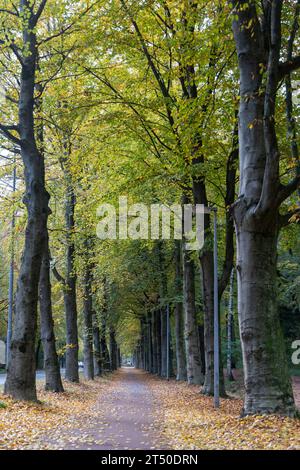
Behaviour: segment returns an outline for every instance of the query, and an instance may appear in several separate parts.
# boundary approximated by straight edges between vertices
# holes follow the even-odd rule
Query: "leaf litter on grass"
[[[149,376],[149,382],[156,404],[157,416],[163,435],[169,443],[170,448],[187,450],[198,449],[280,449],[300,449],[300,420],[272,415],[240,417],[240,412],[242,408],[242,400],[234,398],[222,399],[220,409],[214,409],[212,397],[202,395],[198,386],[191,385],[173,380],[167,381]]]
[[[0,449],[17,449],[40,448],[47,448],[47,436],[52,436],[59,435],[60,429],[71,429],[80,423],[83,429],[87,427],[90,420],[94,418],[94,414],[92,407],[102,393],[107,392],[107,388],[111,381],[111,377],[107,377],[90,381],[83,381],[78,384],[73,384],[69,382],[64,382],[65,393],[59,393],[44,392],[41,384],[37,385],[38,393],[39,403],[35,403],[15,401],[11,398],[5,396],[1,399],[6,408],[0,409]]]

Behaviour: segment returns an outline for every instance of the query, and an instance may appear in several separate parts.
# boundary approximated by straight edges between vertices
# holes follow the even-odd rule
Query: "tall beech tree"
[[[62,285],[64,300],[64,306],[66,326],[66,365],[65,378],[72,382],[79,382],[78,361],[78,339],[77,308],[77,296],[76,294],[77,276],[75,264],[75,239],[74,235],[75,227],[75,213],[76,201],[75,186],[72,175],[71,166],[71,153],[72,145],[69,128],[65,126],[63,136],[58,130],[61,140],[61,145],[62,155],[59,159],[60,165],[64,176],[65,184],[64,216],[66,245],[65,250],[65,275],[63,276],[58,270],[55,264],[53,264],[52,272],[56,278]]]
[[[25,235],[25,243],[20,268],[15,303],[15,316],[7,376],[4,392],[18,399],[36,400],[35,373],[35,339],[37,320],[38,287],[42,260],[47,233],[47,221],[49,210],[48,205],[49,195],[45,188],[44,160],[37,143],[35,131],[34,110],[34,101],[38,45],[36,33],[36,28],[47,1],[43,0],[37,5],[28,0],[21,0],[18,6],[5,14],[14,15],[20,24],[22,37],[21,44],[17,45],[14,39],[8,39],[8,47],[13,51],[14,59],[18,61],[20,67],[18,113],[18,122],[14,124],[0,124],[1,133],[19,147],[24,166],[24,177],[26,189],[24,200],[28,217]],[[2,44],[6,44],[7,39],[1,40]]]
[[[276,129],[276,98],[281,81],[285,76],[300,67],[300,56],[290,57],[287,62],[282,62],[282,24],[283,0],[261,1],[261,8],[257,7],[258,2],[246,0],[230,1],[233,11],[233,29],[237,52],[240,75],[239,144],[240,176],[239,197],[233,206],[233,210],[237,240],[237,268],[239,321],[243,355],[246,393],[243,414],[275,413],[292,415],[295,411],[294,402],[282,335],[279,322],[277,296],[277,275],[276,266],[278,237],[281,226],[292,217],[292,213],[284,214],[280,210],[283,204],[300,185],[299,175],[288,182],[282,182],[280,174],[280,153]]]

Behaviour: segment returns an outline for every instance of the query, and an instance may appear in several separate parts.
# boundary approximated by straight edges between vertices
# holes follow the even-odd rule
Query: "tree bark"
[[[51,291],[50,272],[50,258],[49,253],[48,240],[46,240],[41,269],[39,283],[39,297],[40,311],[41,333],[41,337],[44,355],[45,381],[45,389],[54,392],[62,392],[64,391],[61,378],[59,362],[56,350],[56,344],[53,319],[52,314]]]
[[[185,333],[185,338],[186,360],[187,378],[188,384],[203,384],[204,379],[202,373],[201,360],[200,343],[196,316],[195,299],[195,286],[194,267],[194,263],[190,256],[190,254],[183,246],[183,282],[184,304],[185,325],[184,329]]]
[[[214,329],[214,318],[213,314],[214,310],[214,296],[213,287],[214,283],[213,266],[213,254],[211,250],[204,250],[201,256],[202,279],[203,293],[204,321],[204,335],[205,357],[205,378],[202,393],[211,396],[214,394],[214,337],[213,333]]]
[[[94,367],[93,344],[93,317],[92,294],[92,273],[91,268],[87,261],[85,266],[84,283],[84,296],[83,307],[84,333],[83,337],[84,341],[83,353],[84,361],[84,375],[87,380],[94,380]]]
[[[233,315],[233,303],[234,275],[234,270],[232,270],[230,281],[230,287],[228,307],[227,322],[227,377],[229,381],[234,381],[234,379],[232,371],[232,345]]]
[[[65,221],[67,234],[66,263],[66,277],[64,289],[64,302],[66,321],[66,367],[65,378],[72,382],[79,382],[78,363],[78,337],[77,314],[76,285],[77,278],[76,276],[74,260],[75,256],[75,247],[73,238],[73,234],[75,222],[74,220],[75,204],[76,199],[75,197],[74,190],[71,184],[67,184],[65,208]]]
[[[161,368],[160,373],[161,377],[166,377],[167,375],[167,317],[166,307],[162,307],[160,310],[160,314],[161,334]]]
[[[157,350],[158,346],[157,341],[158,343],[157,332],[157,326],[156,321],[157,323],[157,318],[156,311],[152,311],[151,318],[151,328],[152,348],[152,373],[157,375],[158,371],[158,363]]]
[[[110,346],[110,360],[111,370],[113,371],[117,369],[117,346],[115,338],[115,332],[112,326],[111,326],[109,330]]]
[[[184,331],[184,327],[183,306],[181,301],[176,301],[174,310],[175,322],[175,333],[176,355],[176,379],[180,381],[181,380],[186,380],[187,376],[186,368],[185,347]],[[179,241],[175,241],[175,273],[176,277],[175,282],[175,293],[178,297],[182,295],[182,270],[181,249],[181,245]]]
[[[157,374],[160,375],[161,375],[161,314],[160,309],[159,309],[155,311],[156,321],[156,336],[157,340],[156,342],[157,348],[156,347],[157,366]]]
[[[106,323],[105,312],[102,312],[101,323],[100,337],[101,355],[101,360],[103,372],[104,371],[110,370],[110,362],[109,351],[107,346],[106,337]]]
[[[102,374],[102,368],[101,353],[100,332],[100,328],[99,328],[97,315],[95,310],[93,310],[93,334],[94,356],[94,373],[95,377],[103,375]]]
[[[18,109],[19,113],[18,131],[20,138],[18,142],[24,166],[25,195],[23,200],[27,210],[27,222],[25,234],[25,244],[22,256],[15,300],[15,314],[5,389],[5,393],[16,399],[29,400],[36,400],[35,371],[35,340],[37,324],[38,289],[43,250],[47,235],[47,221],[49,210],[48,206],[49,196],[45,188],[45,180],[44,159],[37,146],[34,128],[34,95],[37,55],[37,40],[35,32],[35,27],[38,20],[27,0],[21,0],[20,5],[20,15],[29,12],[23,22],[22,41],[23,39],[22,49],[27,51],[21,61],[21,71]]]
[[[254,2],[236,1],[231,2],[234,8],[233,28],[238,57],[240,74],[240,97],[239,126],[240,186],[239,197],[233,208],[237,238],[237,269],[239,322],[243,356],[245,383],[245,398],[243,414],[257,414],[274,413],[291,415],[295,413],[294,402],[285,353],[285,349],[279,322],[277,299],[277,247],[279,228],[279,206],[290,190],[281,186],[279,176],[279,154],[275,126],[275,110],[276,96],[279,77],[279,67],[281,32],[281,13],[282,1],[265,3],[265,13],[260,23]],[[262,84],[261,64],[266,68],[266,83]],[[266,36],[272,40],[264,41]]]
[[[148,351],[149,349],[148,357],[149,357],[148,361],[149,363],[148,368],[149,372],[153,373],[153,357],[152,338],[152,316],[150,311],[147,315],[147,321],[148,341]]]

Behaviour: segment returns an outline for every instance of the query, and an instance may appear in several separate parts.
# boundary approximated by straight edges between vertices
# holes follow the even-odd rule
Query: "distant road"
[[[36,379],[39,380],[43,380],[45,377],[45,372],[41,370],[36,372]],[[6,374],[0,374],[0,385],[4,385],[6,378]],[[64,369],[61,369],[61,373],[63,376],[64,370]]]

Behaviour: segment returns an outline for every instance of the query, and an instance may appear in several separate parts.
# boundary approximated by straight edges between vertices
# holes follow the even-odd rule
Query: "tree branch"
[[[11,133],[11,131],[15,131],[19,132],[19,130],[18,126],[13,125],[9,126],[1,124],[0,125],[0,132],[7,138],[15,144],[20,145],[21,143],[20,139]]]
[[[279,64],[278,71],[278,76],[279,80],[283,78],[284,78],[284,76],[300,68],[300,55],[293,57],[292,59],[284,62],[280,62]]]
[[[6,13],[12,15],[16,17],[19,17],[19,14],[16,12],[11,11],[7,9],[0,9],[0,13]]]
[[[53,259],[50,258],[50,262],[51,270],[54,276],[57,280],[59,282],[64,285],[66,284],[66,282],[63,276],[60,274],[55,266],[56,265],[51,263],[53,263]]]
[[[151,55],[146,44],[146,42],[141,32],[137,23],[131,14],[124,0],[120,0],[124,10],[128,15],[134,28],[140,42],[142,50],[148,62],[149,67],[150,67],[155,78],[158,84],[165,101],[166,110],[171,127],[173,128],[174,124],[174,121],[168,101],[173,101],[170,95],[166,85],[162,76],[160,72],[153,62]]]
[[[276,200],[277,207],[279,207],[281,203],[285,200],[295,191],[300,187],[300,175],[298,175],[286,185],[281,185],[280,190],[279,188],[278,194]]]
[[[47,0],[42,0],[38,8],[36,13],[33,18],[33,25],[35,26],[37,23],[39,19],[43,12],[47,2]]]
[[[279,223],[281,228],[286,226],[295,221],[291,219],[300,219],[300,208],[296,208],[296,209],[290,211],[285,214],[281,215],[280,214]]]

